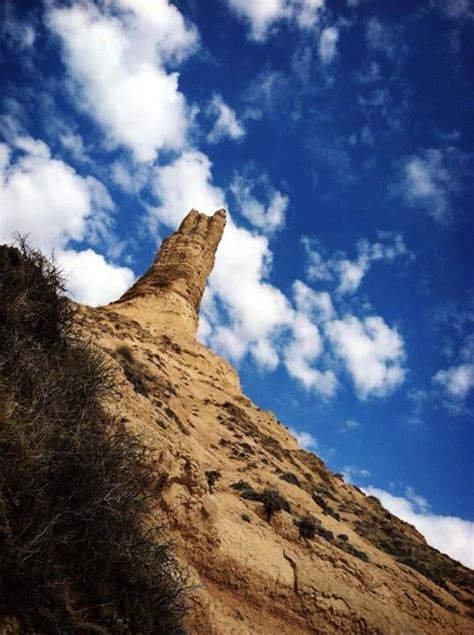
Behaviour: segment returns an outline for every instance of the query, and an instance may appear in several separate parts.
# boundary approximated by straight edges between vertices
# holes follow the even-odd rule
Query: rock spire
[[[115,309],[120,305],[139,304],[155,314],[155,328],[166,317],[166,328],[176,331],[172,326],[179,326],[178,331],[182,335],[195,337],[198,321],[198,314],[207,279],[214,266],[216,250],[222,237],[226,221],[226,213],[224,209],[217,210],[212,217],[192,209],[183,220],[178,230],[163,241],[152,265],[122,297],[115,304]]]

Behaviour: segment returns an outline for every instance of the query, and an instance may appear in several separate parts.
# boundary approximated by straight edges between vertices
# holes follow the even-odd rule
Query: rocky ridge
[[[221,209],[211,218],[192,210],[175,233],[164,241],[151,267],[118,302],[100,308],[78,307],[78,328],[106,352],[114,366],[120,385],[120,399],[109,406],[123,423],[139,433],[156,452],[162,474],[156,485],[156,515],[172,536],[178,556],[191,571],[197,586],[191,596],[190,633],[223,635],[254,634],[364,633],[377,634],[451,633],[458,635],[473,633],[472,602],[473,572],[432,548],[413,527],[391,515],[381,504],[327,469],[318,457],[301,449],[289,430],[268,411],[263,411],[242,394],[238,375],[229,363],[195,340],[199,306],[225,224],[225,212]]]

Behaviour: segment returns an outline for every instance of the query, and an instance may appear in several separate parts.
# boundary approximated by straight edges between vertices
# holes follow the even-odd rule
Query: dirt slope
[[[195,341],[200,300],[225,223],[225,212],[219,211],[211,219],[192,210],[175,234],[165,241],[151,268],[119,302],[97,309],[78,307],[78,327],[109,354],[120,381],[120,396],[111,407],[156,450],[163,474],[156,486],[157,515],[171,533],[179,556],[193,572],[198,586],[192,597],[190,632],[200,634],[223,634],[394,633],[466,634],[474,632],[472,613],[472,572],[426,545],[425,540],[414,528],[392,516],[377,502],[329,471],[319,458],[300,449],[292,434],[269,412],[262,410],[242,394],[237,373],[226,361]],[[269,488],[278,491],[285,500],[275,505],[275,497],[262,493]],[[271,505],[284,508],[271,514]]]

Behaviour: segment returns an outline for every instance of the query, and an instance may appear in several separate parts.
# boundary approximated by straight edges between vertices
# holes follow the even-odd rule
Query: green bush
[[[182,634],[187,583],[159,529],[152,524],[151,510],[154,502],[150,492],[159,475],[149,449],[104,411],[102,404],[114,388],[111,373],[101,353],[73,336],[73,306],[65,299],[62,279],[56,268],[40,254],[19,241],[19,248],[0,246],[0,627],[13,620],[21,633],[105,633]]]

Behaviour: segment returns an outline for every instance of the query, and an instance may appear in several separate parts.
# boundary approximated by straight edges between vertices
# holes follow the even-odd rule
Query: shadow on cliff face
[[[151,527],[152,491],[158,477],[150,452],[103,409],[101,403],[114,392],[112,375],[102,355],[73,336],[73,308],[65,298],[61,275],[43,256],[19,241],[19,248],[0,246],[0,631],[9,623],[19,632],[52,633],[124,633],[183,634],[187,577],[179,568],[167,544],[161,541],[158,528]]]

